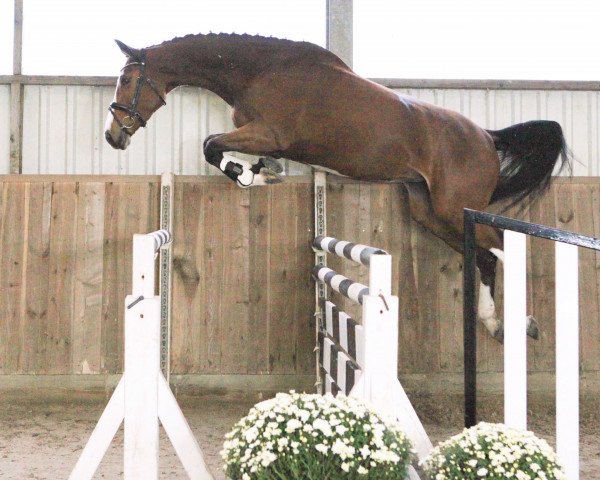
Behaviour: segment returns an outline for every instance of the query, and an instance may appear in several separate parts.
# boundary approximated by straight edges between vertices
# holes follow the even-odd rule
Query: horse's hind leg
[[[463,252],[462,239],[456,230],[446,223],[439,220],[434,211],[432,206],[428,188],[425,182],[411,182],[403,183],[409,194],[409,205],[411,218],[448,244],[455,250],[461,253]]]
[[[501,342],[503,341],[504,329],[504,322],[497,317],[494,299],[494,292],[497,260],[504,261],[503,250],[493,248],[489,251],[478,248],[477,259],[477,265],[480,271],[481,279],[477,313],[479,318],[486,326],[494,338]],[[537,322],[532,315],[527,317],[526,333],[530,337],[537,340],[539,337],[539,330]]]
[[[462,254],[464,250],[462,235],[455,227],[440,219],[434,210],[426,182],[405,183],[409,196],[410,211],[413,219],[448,244],[455,250]],[[477,265],[480,271],[481,282],[479,290],[478,317],[492,337],[502,342],[503,327],[502,323],[497,317],[493,298],[496,268],[496,257],[489,251],[479,247],[477,253]]]
[[[477,263],[480,273],[480,285],[479,289],[477,313],[478,318],[485,326],[493,338],[501,342],[503,341],[503,322],[498,319],[494,300],[497,257],[491,251],[480,248],[477,248]]]
[[[502,318],[497,315],[494,298],[495,290],[495,284],[497,261],[500,259],[503,263],[503,250],[494,248],[488,250],[478,247],[477,250],[477,266],[480,272],[480,282],[478,298],[477,314],[478,318],[486,327],[492,337],[502,343],[504,335],[504,322]],[[527,335],[535,339],[539,339],[539,332],[537,323],[532,316],[528,316],[526,328]]]
[[[503,337],[503,320],[497,316],[494,297],[497,258],[503,259],[502,238],[498,230],[487,227],[487,229],[478,228],[477,266],[480,272],[480,281],[477,312],[478,318],[484,325],[492,337],[502,343]],[[460,221],[450,222],[440,218],[433,205],[430,193],[426,183],[407,183],[406,187],[409,193],[411,217],[447,243],[459,253],[463,253],[463,236],[462,209],[460,216]],[[528,335],[537,338],[537,328],[534,320],[529,317],[527,329]],[[482,233],[484,235],[485,243],[481,238]]]
[[[495,151],[486,163],[484,156],[476,158],[474,162],[467,162],[453,165],[465,169],[453,172],[453,175],[431,181],[431,199],[433,210],[440,219],[455,228],[462,239],[464,226],[463,219],[463,208],[469,208],[477,210],[486,210],[496,184],[497,172],[497,159]],[[495,276],[496,259],[503,261],[503,239],[499,230],[489,226],[476,226],[476,242],[478,249],[478,265],[481,275],[480,295],[478,305],[478,316],[497,340],[502,341],[503,337],[503,321],[498,318],[493,297],[493,280]],[[527,334],[536,340],[539,336],[536,320],[530,315],[527,319]],[[474,175],[469,170],[478,171],[478,175]]]

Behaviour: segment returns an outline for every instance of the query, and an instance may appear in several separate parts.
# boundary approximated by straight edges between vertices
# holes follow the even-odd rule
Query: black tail
[[[550,184],[553,172],[560,158],[560,164],[557,173],[566,168],[571,169],[570,155],[560,125],[553,121],[532,121],[524,123],[517,124],[501,130],[488,132],[492,137],[499,153],[501,164],[500,175],[497,187],[493,193],[490,204],[503,200],[510,199],[510,203],[506,208],[526,200],[526,204],[530,203],[543,194]]]

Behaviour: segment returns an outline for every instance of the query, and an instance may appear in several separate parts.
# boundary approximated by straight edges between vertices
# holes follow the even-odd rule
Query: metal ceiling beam
[[[23,85],[20,81],[20,77],[22,72],[22,37],[23,15],[23,0],[14,0],[14,21],[13,44],[13,75],[14,80],[11,84],[10,95],[10,174],[17,174],[22,172],[22,143],[23,133],[22,129],[23,121],[23,103],[24,89]]]
[[[328,49],[340,57],[346,64],[352,68],[353,64],[353,0],[327,0],[327,30],[326,28],[327,41],[326,45]]]

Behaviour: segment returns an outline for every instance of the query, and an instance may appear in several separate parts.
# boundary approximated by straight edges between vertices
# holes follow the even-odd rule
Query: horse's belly
[[[336,175],[343,177],[350,177],[347,175],[345,175],[336,170],[318,165],[314,164],[307,164],[309,165],[314,169],[318,171],[324,171],[324,172]]]
[[[340,159],[334,164],[327,166],[309,163],[313,168],[343,177],[348,177],[357,180],[376,182],[415,181],[421,181],[422,177],[418,172],[403,164],[400,158],[388,158],[378,159],[367,155],[362,158],[352,158]]]

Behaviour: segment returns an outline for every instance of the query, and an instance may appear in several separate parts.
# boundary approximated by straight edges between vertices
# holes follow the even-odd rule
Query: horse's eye
[[[127,85],[129,84],[131,80],[130,77],[122,77],[121,80],[121,84],[123,85]]]

